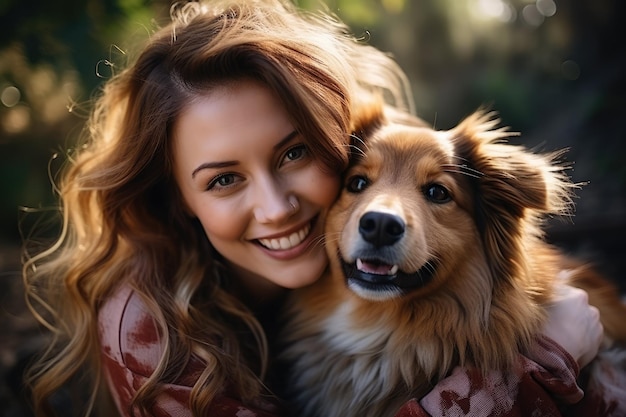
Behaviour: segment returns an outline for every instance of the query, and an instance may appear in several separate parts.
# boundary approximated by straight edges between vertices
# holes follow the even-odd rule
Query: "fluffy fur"
[[[626,329],[620,324],[626,309],[602,279],[585,266],[574,263],[544,241],[541,228],[544,217],[569,213],[573,185],[556,159],[561,153],[537,154],[504,142],[510,134],[491,113],[479,110],[450,131],[436,131],[405,115],[385,114],[380,106],[363,109],[355,123],[353,162],[345,178],[345,186],[328,219],[326,241],[330,259],[330,272],[317,283],[294,293],[288,307],[282,358],[289,364],[288,397],[294,399],[299,416],[390,416],[408,399],[421,396],[457,365],[476,365],[485,370],[507,368],[518,354],[526,349],[540,329],[556,278],[564,268],[584,288],[596,287],[590,301],[604,304],[605,327],[612,337],[626,341]]]

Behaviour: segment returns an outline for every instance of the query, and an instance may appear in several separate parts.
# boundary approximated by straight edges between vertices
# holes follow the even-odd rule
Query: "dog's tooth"
[[[359,258],[357,258],[356,262],[356,266],[358,270],[363,270],[363,263],[361,259]]]
[[[398,265],[393,265],[390,269],[388,273],[388,275],[393,275],[397,274],[399,268]]]

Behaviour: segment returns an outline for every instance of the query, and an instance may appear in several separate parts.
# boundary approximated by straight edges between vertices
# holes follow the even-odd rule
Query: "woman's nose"
[[[288,218],[297,211],[298,205],[297,199],[287,191],[287,187],[275,180],[267,180],[258,189],[255,195],[254,215],[256,220],[260,223],[278,223]]]

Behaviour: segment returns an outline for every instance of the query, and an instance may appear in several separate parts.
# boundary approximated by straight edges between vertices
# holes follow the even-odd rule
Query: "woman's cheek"
[[[310,178],[308,183],[309,185],[314,184],[313,188],[317,194],[316,199],[320,205],[325,207],[327,209],[332,205],[338,196],[340,188],[340,176],[332,174],[323,171],[319,168],[317,168],[312,178]]]
[[[202,225],[209,240],[215,239],[226,240],[238,240],[243,235],[246,225],[242,211],[242,206],[235,204],[223,202],[217,203],[213,201],[212,204],[206,204],[200,212],[196,214]]]

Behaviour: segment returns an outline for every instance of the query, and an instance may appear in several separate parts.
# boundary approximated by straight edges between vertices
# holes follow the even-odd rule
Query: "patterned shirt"
[[[477,369],[456,367],[448,377],[439,382],[431,392],[422,398],[409,401],[396,413],[396,417],[465,416],[479,417],[566,416],[624,416],[614,405],[602,403],[598,396],[590,395],[585,396],[577,384],[578,366],[573,358],[551,339],[543,337],[538,339],[531,352],[525,356],[520,355],[514,367],[505,373],[493,371],[485,375]],[[109,389],[122,417],[131,417],[129,406],[134,393],[148,378],[156,367],[162,351],[162,347],[156,323],[139,296],[128,287],[123,287],[106,301],[99,313],[99,329],[103,363]],[[179,381],[165,385],[151,412],[154,417],[190,417],[192,413],[188,405],[192,388],[204,364],[197,358],[189,364]],[[215,417],[286,417],[277,405],[261,402],[253,407],[244,404],[234,396],[224,394],[214,400],[206,416]]]

